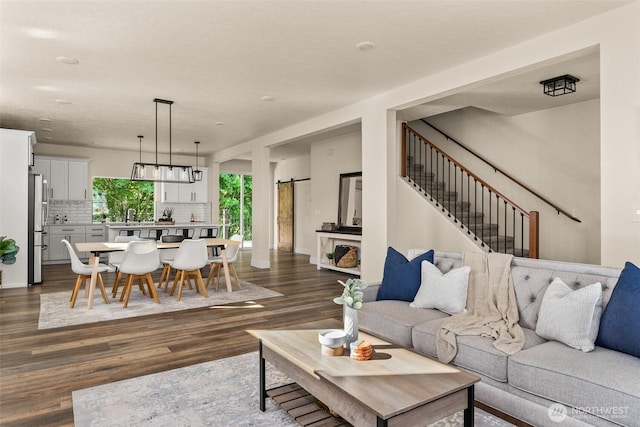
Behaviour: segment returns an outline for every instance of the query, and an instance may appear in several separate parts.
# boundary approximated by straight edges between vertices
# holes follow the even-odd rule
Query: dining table
[[[92,267],[92,271],[88,293],[88,309],[92,309],[95,290],[96,285],[101,254],[117,251],[125,251],[129,242],[79,242],[75,244],[78,252],[89,252],[89,263]],[[230,280],[230,273],[225,248],[228,245],[239,245],[240,241],[218,238],[205,238],[208,247],[216,247],[220,249],[220,254],[222,261],[226,284],[227,292],[232,292],[232,288]],[[157,249],[172,249],[179,248],[181,242],[169,242],[157,241]]]

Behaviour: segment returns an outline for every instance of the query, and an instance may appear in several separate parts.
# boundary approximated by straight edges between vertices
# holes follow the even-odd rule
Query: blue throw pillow
[[[385,262],[382,283],[377,296],[376,300],[390,300],[413,301],[419,289],[421,282],[421,263],[425,260],[433,264],[434,254],[433,250],[426,252],[410,261],[402,254],[389,246]]]
[[[627,262],[614,289],[601,319],[599,332],[596,345],[640,357],[640,317],[639,313],[640,303],[640,269],[631,262]]]

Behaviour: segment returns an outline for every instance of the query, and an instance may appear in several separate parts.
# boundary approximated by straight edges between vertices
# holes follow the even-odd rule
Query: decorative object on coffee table
[[[345,341],[346,335],[345,331],[338,329],[328,329],[322,330],[318,333],[318,341],[322,344],[321,351],[322,355],[335,356],[341,356],[344,352],[344,348],[343,346]]]
[[[345,282],[339,281],[344,287],[342,295],[332,300],[337,304],[341,304],[344,306],[343,319],[344,329],[346,336],[344,346],[345,348],[349,348],[350,344],[358,339],[358,317],[357,310],[361,308],[364,294],[362,290],[368,286],[359,279],[349,279]]]

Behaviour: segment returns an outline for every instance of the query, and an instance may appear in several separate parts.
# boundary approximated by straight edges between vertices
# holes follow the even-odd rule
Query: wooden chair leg
[[[120,302],[123,302],[127,289],[127,285],[131,283],[133,278],[133,276],[129,274],[129,275],[126,276],[122,291],[119,299]]]
[[[216,292],[218,292],[220,283],[220,278],[222,267],[223,266],[218,266],[217,273],[216,288]],[[226,275],[225,278],[227,281]]]
[[[147,282],[147,286],[151,297],[154,299],[157,304],[160,304],[159,298],[152,278],[151,273],[147,273],[145,276]]]
[[[234,263],[230,263],[229,265],[234,277],[236,284],[239,289],[241,289],[241,285],[235,268]]]
[[[211,280],[213,276],[213,272],[215,268],[216,264],[216,263],[211,262],[210,265],[209,272],[207,278],[206,287],[208,287]]]
[[[114,281],[114,283],[112,287],[112,296],[115,298],[117,295],[117,293],[119,285],[119,281],[121,280],[122,276],[122,274],[120,270],[119,269],[116,273],[116,277]]]
[[[168,284],[171,272],[171,265],[167,263],[165,263],[162,270],[159,282],[158,283],[158,289],[162,288],[163,281],[165,281],[164,290],[166,293],[168,290]]]
[[[183,288],[184,281],[184,277],[186,273],[184,270],[181,270],[180,273],[180,281],[178,290],[177,301],[180,301]]]
[[[100,273],[98,273],[97,279],[98,283],[103,299],[105,302],[105,304],[109,304],[109,300],[107,296],[102,277]]]
[[[199,270],[195,270],[196,280],[195,278],[196,284],[196,288],[200,287],[202,294],[205,298],[208,298],[208,294],[202,277],[201,271],[198,269]]]
[[[74,308],[75,302],[80,288],[83,280],[83,276],[78,274],[70,300],[70,308]]]
[[[127,308],[133,282],[133,277],[135,276],[131,274],[127,276],[127,281],[123,290],[123,294],[125,294],[125,296],[123,308]]]
[[[143,282],[142,281],[141,276],[136,276],[136,281],[141,292],[146,296],[146,292],[144,288]]]
[[[170,296],[173,296],[178,282],[182,272],[181,270],[177,270],[175,275],[172,287],[171,286]]]

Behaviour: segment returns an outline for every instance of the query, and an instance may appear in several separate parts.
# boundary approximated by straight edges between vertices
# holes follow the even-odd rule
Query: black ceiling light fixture
[[[152,101],[155,103],[155,117],[156,115],[155,132],[156,145],[155,150],[155,163],[145,163],[141,162],[141,140],[142,136],[139,136],[140,140],[140,161],[135,163],[132,168],[131,181],[138,181],[168,182],[185,183],[194,183],[193,171],[191,166],[172,165],[171,112],[171,108],[173,101],[156,98]],[[169,105],[169,164],[162,164],[158,163],[158,103]]]
[[[198,168],[198,149],[200,142],[198,141],[193,142],[196,146],[196,168],[193,172],[193,180],[196,181],[202,181],[203,175],[202,170],[201,172]]]
[[[567,94],[576,92],[576,83],[581,80],[571,75],[565,75],[541,81],[540,83],[543,87],[544,94],[554,97]]]

